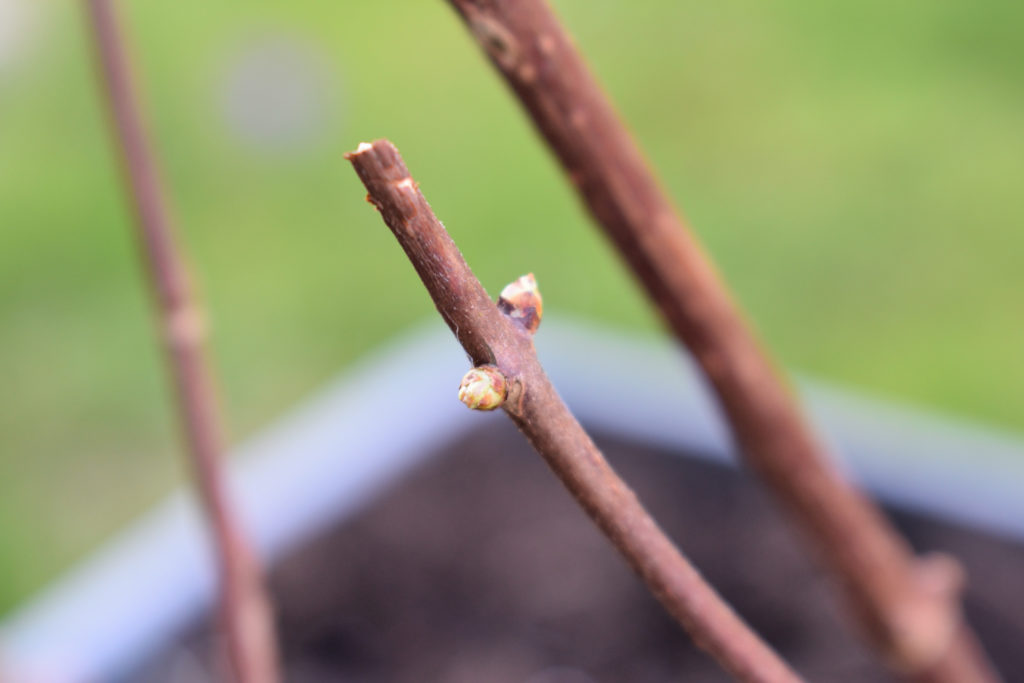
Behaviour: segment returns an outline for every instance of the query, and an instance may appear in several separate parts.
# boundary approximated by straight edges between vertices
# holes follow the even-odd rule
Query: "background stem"
[[[789,389],[759,345],[714,268],[658,184],[641,153],[545,0],[449,0],[505,79],[557,157],[588,210],[610,238],[675,334],[690,350],[710,382],[746,460],[778,498],[842,586],[852,614],[864,634],[895,672],[920,681],[994,681],[998,678],[963,620],[957,594],[961,573],[950,559],[919,565],[908,546],[876,508],[849,485],[832,466],[828,454],[801,413]]]
[[[85,3],[98,58],[98,64],[121,160],[126,190],[134,204],[142,265],[148,277],[160,323],[168,367],[173,378],[178,414],[200,499],[208,521],[219,568],[219,614],[233,680],[242,683],[273,683],[278,680],[276,646],[271,614],[258,563],[243,535],[230,503],[223,463],[224,437],[210,368],[203,350],[205,329],[201,313],[190,288],[188,273],[176,245],[164,193],[138,106],[129,61],[111,0],[89,0]]]

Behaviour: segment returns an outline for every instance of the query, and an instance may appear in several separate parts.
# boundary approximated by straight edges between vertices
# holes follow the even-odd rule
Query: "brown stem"
[[[920,579],[929,570],[918,566],[910,550],[881,514],[838,475],[819,441],[807,423],[787,387],[756,340],[716,272],[660,187],[637,147],[545,0],[449,0],[511,87],[562,164],[589,211],[612,240],[678,338],[688,346],[712,384],[748,464],[765,480],[812,542],[827,566],[841,581],[860,628],[896,671],[910,678],[933,681],[992,681],[998,679],[961,617],[952,572],[947,572],[938,588]]]
[[[175,244],[173,230],[158,173],[137,102],[129,63],[111,0],[89,0],[86,4],[113,127],[120,150],[125,183],[134,203],[141,255],[153,292],[168,364],[174,382],[179,417],[199,492],[213,536],[220,572],[220,616],[227,642],[228,658],[234,680],[240,683],[272,683],[278,680],[276,648],[271,613],[257,562],[242,533],[229,500],[221,457],[226,449],[210,369],[203,351],[205,332],[201,314],[190,289],[187,271]]]
[[[540,297],[521,285],[506,289],[513,300],[504,301],[502,310],[489,298],[415,184],[395,147],[389,141],[377,141],[347,155],[368,191],[368,198],[377,208],[407,254],[438,309],[476,366],[492,366],[504,377],[507,390],[504,409],[584,509],[621,552],[652,591],[695,640],[740,681],[799,681],[798,676],[754,633],[710,587],[651,519],[631,490],[619,478],[556,393],[535,356],[531,332],[539,321]]]

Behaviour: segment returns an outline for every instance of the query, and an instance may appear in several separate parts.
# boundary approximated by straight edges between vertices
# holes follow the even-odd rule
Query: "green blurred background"
[[[687,214],[769,345],[788,366],[865,390],[1015,428],[1023,428],[1024,365],[1021,361],[1024,223],[1024,4],[1016,0],[925,0],[822,3],[805,0],[695,2],[691,0],[557,0],[558,8],[674,197]],[[527,270],[537,273],[551,315],[572,311],[623,328],[658,334],[658,323],[602,238],[591,228],[557,169],[512,100],[443,0],[208,3],[122,2],[171,199],[212,321],[214,355],[234,440],[251,434],[378,344],[432,314],[431,304],[404,257],[371,208],[342,154],[363,140],[386,136],[397,142],[431,202],[490,292]],[[0,379],[0,612],[13,605],[185,477],[150,315],[78,3],[0,0]]]

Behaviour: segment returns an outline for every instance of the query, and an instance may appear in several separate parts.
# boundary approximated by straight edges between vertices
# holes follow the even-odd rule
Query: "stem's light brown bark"
[[[797,675],[752,631],[713,590],[657,526],[625,483],[618,477],[557,394],[537,360],[531,336],[538,320],[502,312],[486,293],[422,195],[393,144],[379,140],[347,155],[368,191],[368,195],[410,259],[437,308],[476,366],[492,366],[505,377],[508,392],[503,408],[583,508],[620,551],[663,604],[701,646],[739,680],[762,683],[799,681]],[[524,310],[539,313],[539,295]]]
[[[219,566],[220,582],[219,609],[233,681],[240,683],[274,683],[278,680],[277,655],[271,612],[258,565],[230,505],[223,464],[224,438],[210,369],[203,350],[205,333],[200,311],[191,292],[186,268],[176,245],[162,186],[137,102],[130,66],[114,8],[109,0],[89,0],[85,4],[97,52],[100,73],[120,154],[126,188],[134,204],[141,256],[153,292],[156,311],[160,321],[168,366],[172,375],[180,421],[200,497],[209,524]]]
[[[840,580],[853,615],[865,635],[897,673],[916,680],[949,682],[994,681],[998,678],[960,615],[955,569],[949,560],[919,562],[875,507],[841,478],[775,368],[756,340],[710,262],[659,185],[621,121],[545,0],[449,0],[522,104],[560,162],[588,210],[606,232],[678,338],[690,349],[715,391],[746,461],[761,477],[806,534],[827,567]]]

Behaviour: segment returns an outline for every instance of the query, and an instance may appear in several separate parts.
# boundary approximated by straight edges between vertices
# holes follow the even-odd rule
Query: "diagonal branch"
[[[896,672],[915,679],[938,682],[994,681],[998,679],[962,618],[958,598],[960,569],[948,558],[917,559],[876,508],[840,477],[776,369],[761,348],[710,262],[662,190],[619,118],[545,0],[449,0],[513,91],[561,163],[588,210],[606,232],[678,338],[687,345],[709,379],[747,461],[785,506],[842,586],[859,627]]]
[[[203,351],[205,332],[201,315],[190,288],[188,273],[174,240],[173,230],[154,158],[146,136],[115,11],[110,0],[88,0],[86,6],[115,135],[120,148],[125,184],[134,204],[141,255],[152,288],[168,364],[175,386],[177,407],[200,498],[211,530],[220,570],[220,616],[225,634],[233,681],[240,683],[272,683],[277,680],[277,656],[271,613],[258,564],[244,537],[229,500],[223,464],[224,438],[210,368]]]
[[[663,604],[701,646],[739,680],[763,682],[798,682],[798,676],[754,633],[710,587],[657,526],[625,483],[617,476],[557,394],[537,360],[531,336],[540,319],[541,303],[532,276],[525,276],[505,289],[497,306],[493,303],[418,189],[394,145],[384,140],[362,145],[348,157],[368,191],[368,198],[378,209],[414,266],[437,308],[475,365],[463,382],[459,397],[470,406],[488,410],[502,404],[505,410],[583,508],[620,551]]]

